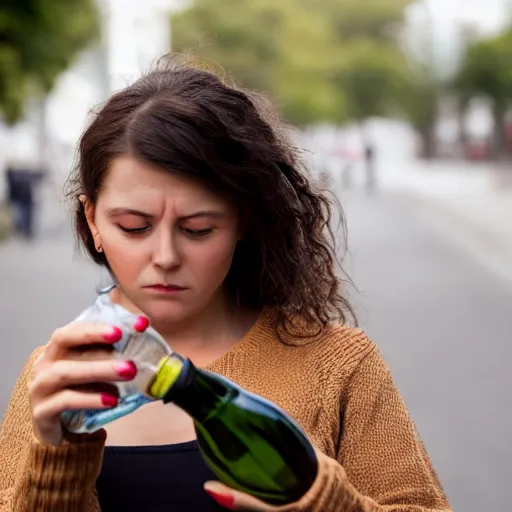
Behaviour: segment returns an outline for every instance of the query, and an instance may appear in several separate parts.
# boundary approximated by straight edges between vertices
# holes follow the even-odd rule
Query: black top
[[[215,474],[208,468],[201,455],[196,441],[160,446],[125,447],[105,446],[102,470],[97,482],[99,501],[102,512],[193,512],[220,512],[225,510],[214,502],[203,489],[203,483],[208,480],[217,480]]]

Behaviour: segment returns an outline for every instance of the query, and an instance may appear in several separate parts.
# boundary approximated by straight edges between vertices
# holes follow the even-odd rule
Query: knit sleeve
[[[451,512],[450,507],[424,447],[387,367],[374,345],[369,354],[358,364],[342,397],[343,418],[341,424],[341,442],[336,460],[318,452],[319,468],[316,480],[311,488],[300,501],[277,509],[281,511],[324,512]]]
[[[33,436],[31,415],[28,394],[28,386],[33,365],[42,350],[37,349],[30,357],[15,386],[5,415],[0,433],[0,512],[51,512],[94,512],[99,509],[94,493],[95,482],[100,468],[105,437],[104,430],[92,436],[77,436],[74,442],[58,447],[46,446],[38,442]]]

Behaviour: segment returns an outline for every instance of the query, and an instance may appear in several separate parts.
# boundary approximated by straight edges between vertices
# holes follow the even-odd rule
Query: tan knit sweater
[[[425,450],[387,368],[374,344],[359,330],[336,326],[308,342],[294,343],[292,339],[278,339],[264,315],[244,339],[228,353],[208,367],[246,388],[275,402],[297,420],[319,451],[319,471],[315,483],[299,502],[276,509],[284,511],[346,512],[448,512],[450,508]],[[83,436],[76,442],[60,447],[40,445],[33,437],[27,389],[33,363],[39,353],[35,350],[16,384],[4,421],[0,437],[0,512],[98,512],[100,508],[95,493],[95,482],[100,471],[105,437],[103,430],[91,436]]]

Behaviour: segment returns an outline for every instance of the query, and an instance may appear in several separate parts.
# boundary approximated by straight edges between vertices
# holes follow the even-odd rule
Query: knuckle
[[[44,385],[45,379],[45,372],[39,372],[34,374],[32,378],[28,384],[28,394],[30,399],[33,400],[37,398],[40,394],[41,389]]]
[[[37,375],[39,374],[43,366],[41,359],[39,359],[33,364],[32,371],[32,375],[36,376]]]
[[[66,331],[67,333],[66,327],[60,327],[55,330],[52,334],[50,338],[49,343],[53,345],[58,345],[63,343],[63,342],[66,338]]]
[[[58,412],[60,413],[66,410],[74,409],[76,406],[75,393],[70,390],[66,390],[62,392],[59,402]]]
[[[58,388],[64,387],[68,382],[68,372],[65,365],[60,362],[55,362],[50,371],[50,379],[53,385]]]
[[[48,361],[46,357],[45,359],[45,355],[43,352],[34,363],[32,367],[32,378],[34,379],[38,377],[41,373],[43,373],[48,366]]]
[[[41,421],[45,419],[45,411],[44,407],[40,404],[38,404],[32,407],[32,416],[34,421],[37,422]]]
[[[35,360],[33,364],[33,368],[37,368],[41,366],[42,361],[44,361],[45,353],[45,352],[43,349],[39,354]]]
[[[29,382],[28,387],[29,397],[33,399],[42,394],[44,395],[48,393],[52,390],[57,390],[67,385],[68,373],[66,370],[66,366],[60,360],[54,363],[45,367],[34,373],[32,380]]]

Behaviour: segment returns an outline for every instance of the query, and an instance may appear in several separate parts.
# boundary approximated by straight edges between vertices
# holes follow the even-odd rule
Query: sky
[[[483,37],[497,32],[505,25],[512,21],[512,0],[418,0],[407,9],[408,29],[408,42],[410,54],[419,59],[433,61],[438,74],[447,78],[453,75],[458,66],[464,50],[464,35],[463,28],[470,28]]]
[[[456,20],[472,22],[476,22],[484,31],[493,31],[500,27],[506,20],[512,4],[511,0],[422,0],[428,7],[433,17],[437,19],[450,20]]]

